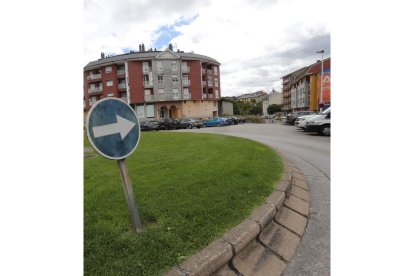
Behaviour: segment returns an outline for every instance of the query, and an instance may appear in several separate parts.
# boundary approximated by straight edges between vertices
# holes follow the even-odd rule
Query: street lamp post
[[[323,102],[323,56],[324,50],[322,50],[315,53],[321,53],[322,57],[321,62],[321,74],[320,95],[319,103],[320,107],[320,111],[322,111],[322,109],[321,105]]]

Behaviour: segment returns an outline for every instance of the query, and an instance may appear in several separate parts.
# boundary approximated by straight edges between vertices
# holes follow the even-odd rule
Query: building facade
[[[273,92],[268,94],[268,95],[263,101],[263,114],[264,116],[268,115],[267,110],[268,107],[273,104],[282,105],[283,101],[282,94],[279,92],[273,91]]]
[[[330,58],[328,58],[323,60],[323,80],[321,83],[321,60],[307,67],[302,68],[287,75],[282,77],[283,93],[283,109],[285,112],[304,111],[317,111],[320,109],[319,105],[328,106],[330,105]],[[322,100],[320,100],[321,90],[321,84],[322,86]]]
[[[101,54],[101,59],[88,63],[84,68],[84,108],[85,114],[95,102],[103,98],[110,97],[120,98],[132,106],[140,119],[150,118],[158,119],[167,117],[171,118],[194,117],[214,117],[218,115],[218,103],[221,99],[220,80],[220,63],[214,59],[206,56],[180,51],[174,52],[171,47],[162,52],[150,49],[146,52],[144,46],[139,45],[140,51],[109,57]]]
[[[247,103],[251,102],[254,103],[258,103],[262,101],[266,98],[268,94],[266,92],[262,91],[256,91],[258,92],[243,94],[237,97],[237,100],[243,102]]]

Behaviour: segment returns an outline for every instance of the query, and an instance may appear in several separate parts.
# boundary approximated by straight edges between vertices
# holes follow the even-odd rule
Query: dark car
[[[300,111],[298,112],[294,112],[290,113],[286,116],[286,120],[285,123],[287,124],[294,125],[297,118],[301,116],[308,115],[317,114],[316,112],[310,111]]]
[[[185,128],[191,129],[194,128],[200,128],[204,126],[201,120],[194,119],[190,118],[184,118],[179,121],[180,128],[186,129]]]
[[[140,121],[140,127],[141,131],[147,131],[154,130],[158,131],[160,129],[159,126],[159,122],[155,120],[143,120],[145,121]]]
[[[178,120],[173,118],[162,118],[159,122],[159,129],[165,130],[178,129],[180,128],[180,124]]]

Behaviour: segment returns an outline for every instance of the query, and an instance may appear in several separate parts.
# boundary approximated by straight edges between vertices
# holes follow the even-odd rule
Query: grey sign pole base
[[[125,159],[117,160],[123,184],[124,191],[127,201],[129,209],[131,215],[131,219],[133,224],[133,227],[136,233],[139,233],[143,231],[143,229],[139,216],[137,204],[136,205],[134,194],[132,189],[131,182],[129,177]]]

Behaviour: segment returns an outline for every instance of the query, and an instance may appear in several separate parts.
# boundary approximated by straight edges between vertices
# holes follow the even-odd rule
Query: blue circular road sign
[[[86,120],[86,125],[88,138],[92,146],[104,157],[117,160],[123,159],[132,154],[138,145],[140,137],[140,128],[138,119],[133,109],[126,103],[122,100],[117,98],[105,98],[98,101],[91,107]]]

